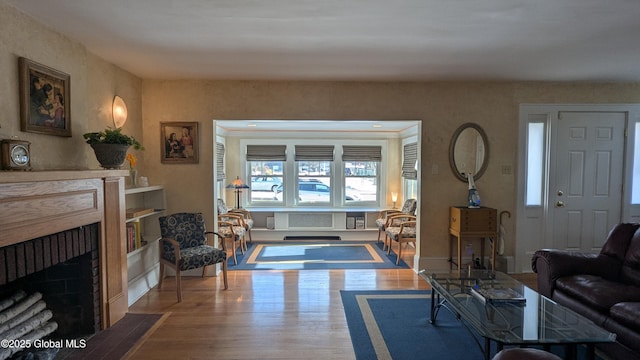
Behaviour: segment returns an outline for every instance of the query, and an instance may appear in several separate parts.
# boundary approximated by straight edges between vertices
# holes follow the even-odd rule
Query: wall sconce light
[[[117,129],[123,127],[126,122],[127,118],[127,107],[123,99],[116,95],[113,100],[112,107],[112,115],[114,124]]]
[[[391,197],[393,204],[393,205],[392,209],[396,209],[396,203],[398,198],[398,194],[397,192],[393,192],[391,193]]]
[[[225,187],[229,189],[234,189],[234,190],[236,194],[236,208],[240,210],[240,194],[242,191],[242,189],[246,189],[251,188],[247,185],[237,176],[230,184]]]

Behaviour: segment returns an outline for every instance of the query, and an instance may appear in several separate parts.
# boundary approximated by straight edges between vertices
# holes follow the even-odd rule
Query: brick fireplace
[[[98,332],[101,328],[98,243],[99,237],[99,224],[95,223],[54,234],[0,248],[0,299],[7,298],[21,290],[28,294],[39,292],[53,314],[53,319],[58,325],[54,338],[75,338]]]
[[[71,171],[0,172],[0,295],[13,291],[17,287],[39,287],[38,291],[48,298],[47,305],[55,313],[51,306],[72,306],[83,309],[75,316],[58,319],[64,324],[68,323],[95,330],[108,328],[123,317],[128,310],[126,252],[124,237],[125,225],[124,178],[129,173],[121,170],[84,170]]]

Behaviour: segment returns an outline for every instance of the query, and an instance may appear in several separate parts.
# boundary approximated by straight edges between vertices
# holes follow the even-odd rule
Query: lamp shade
[[[250,187],[247,185],[237,176],[236,179],[232,180],[231,183],[226,186],[227,189],[234,189],[234,190],[236,194],[236,208],[240,208],[240,194],[242,190],[243,189],[247,189]]]
[[[122,98],[116,95],[113,100],[112,107],[112,115],[115,127],[120,129],[126,122],[128,113],[127,112],[127,108],[126,104]]]
[[[226,188],[233,189],[246,189],[250,187],[247,185],[237,176],[236,179],[232,180],[231,183],[226,186]]]

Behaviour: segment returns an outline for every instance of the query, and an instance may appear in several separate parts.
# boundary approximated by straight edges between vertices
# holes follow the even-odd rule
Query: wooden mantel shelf
[[[94,223],[100,223],[100,236],[99,243],[102,328],[110,327],[128,312],[126,250],[124,238],[125,230],[125,209],[124,176],[129,175],[127,170],[52,170],[50,171],[0,171],[0,247],[16,244],[66,230]]]
[[[0,171],[0,183],[34,182],[45,181],[70,180],[115,177],[124,177],[130,173],[126,170],[111,170],[95,169],[93,170],[56,170],[34,171]]]

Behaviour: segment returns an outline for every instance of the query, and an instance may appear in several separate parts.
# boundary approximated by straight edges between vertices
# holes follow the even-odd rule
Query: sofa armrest
[[[538,292],[550,299],[555,288],[555,281],[559,278],[572,275],[582,274],[605,275],[597,273],[602,270],[604,259],[595,254],[544,249],[536,251],[532,258],[532,270],[537,273]]]

